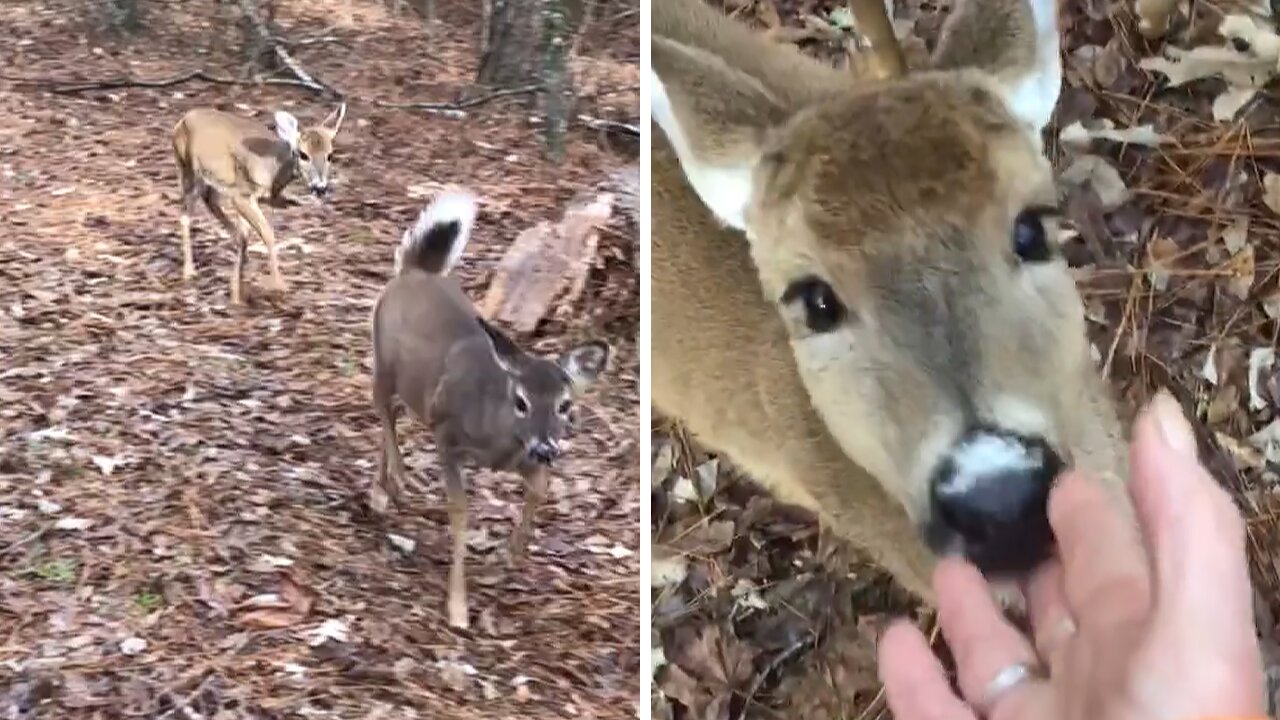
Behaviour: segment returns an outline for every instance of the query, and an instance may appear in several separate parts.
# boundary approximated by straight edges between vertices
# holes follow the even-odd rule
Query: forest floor
[[[1112,384],[1126,424],[1159,387],[1170,390],[1194,419],[1203,457],[1221,483],[1230,489],[1249,520],[1249,546],[1273,717],[1280,717],[1280,635],[1275,619],[1280,609],[1280,481],[1280,366],[1275,361],[1280,299],[1280,98],[1271,90],[1246,87],[1249,72],[1262,85],[1277,72],[1276,37],[1267,3],[1199,2],[1193,23],[1182,17],[1164,40],[1148,41],[1138,35],[1130,1],[1089,0],[1060,4],[1065,86],[1047,138],[1072,232],[1066,251],[1085,297],[1091,336],[1102,371]],[[655,417],[653,510],[654,718],[714,720],[785,717],[879,720],[890,717],[875,671],[875,633],[890,616],[912,616],[926,633],[935,630],[933,617],[849,548],[820,533],[810,514],[778,504]],[[827,60],[843,55],[847,9],[826,0],[729,0],[727,10]],[[897,0],[898,29],[913,68],[934,44],[949,3]],[[1157,58],[1190,48],[1225,47],[1230,63],[1193,56],[1171,73],[1229,71],[1232,81],[1198,78],[1171,88]],[[1258,22],[1234,18],[1231,43],[1217,32],[1223,16],[1254,12]]]
[[[105,30],[97,5],[75,0],[12,0],[0,12],[0,481],[0,716],[7,718],[350,718],[634,718],[639,691],[638,227],[621,209],[604,232],[586,290],[572,312],[520,341],[545,354],[593,336],[612,343],[614,365],[586,399],[572,448],[560,462],[523,566],[509,569],[505,541],[519,512],[523,489],[514,475],[472,471],[468,569],[472,630],[448,629],[444,597],[451,539],[432,446],[422,427],[402,416],[399,434],[409,470],[423,485],[381,527],[368,519],[361,499],[375,471],[378,423],[369,402],[369,316],[378,291],[391,276],[394,246],[432,192],[444,185],[467,185],[482,198],[477,226],[456,274],[478,300],[507,244],[541,220],[557,221],[567,202],[636,162],[637,144],[572,124],[563,163],[548,162],[524,96],[502,97],[451,115],[377,106],[372,102],[451,102],[476,76],[480,3],[444,0],[432,40],[415,14],[379,0],[279,0],[275,20],[305,70],[351,97],[335,158],[337,187],[327,201],[271,211],[289,293],[265,294],[266,265],[260,242],[250,248],[247,305],[229,306],[230,246],[203,207],[194,219],[196,279],[180,280],[177,177],[170,142],[173,125],[189,107],[213,106],[268,121],[273,110],[286,107],[306,125],[327,115],[337,102],[286,84],[193,82],[55,93],[54,86],[123,78],[159,80],[201,69],[223,78],[247,78],[238,5],[210,0],[142,0],[142,30],[125,35]],[[577,113],[634,125],[638,119],[639,16],[632,5],[603,2],[582,50],[586,99]]]

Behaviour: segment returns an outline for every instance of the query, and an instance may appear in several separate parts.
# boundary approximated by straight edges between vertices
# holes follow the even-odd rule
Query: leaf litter
[[[261,293],[265,262],[256,243],[247,263],[248,307],[227,307],[228,250],[203,208],[195,215],[196,280],[179,280],[177,182],[166,133],[189,106],[213,105],[261,117],[284,106],[306,121],[328,113],[330,101],[289,86],[188,84],[173,88],[129,88],[60,95],[12,82],[12,75],[66,81],[171,77],[200,66],[230,78],[244,68],[235,6],[216,2],[148,3],[143,33],[130,39],[103,32],[81,2],[23,0],[5,5],[4,64],[12,70],[0,84],[0,262],[0,642],[0,715],[67,720],[120,717],[281,720],[304,717],[376,718],[635,717],[639,654],[638,623],[638,260],[635,155],[575,126],[562,166],[546,162],[519,97],[494,101],[452,119],[352,102],[338,145],[335,192],[328,202],[270,212],[290,293],[278,299]],[[501,550],[467,558],[475,629],[451,632],[443,612],[450,544],[445,501],[430,443],[420,427],[402,421],[400,435],[409,472],[421,485],[384,524],[371,522],[360,498],[376,470],[378,423],[368,402],[368,313],[390,271],[395,243],[423,203],[411,186],[465,182],[482,196],[484,208],[457,277],[478,301],[504,248],[525,228],[561,217],[566,203],[581,193],[613,192],[618,208],[605,227],[572,313],[554,316],[524,338],[533,349],[550,353],[586,335],[610,340],[619,360],[594,395],[537,521],[524,566],[513,572]],[[392,100],[449,100],[469,84],[476,70],[475,8],[454,2],[440,4],[438,37],[428,39],[418,17],[374,0],[303,2],[273,3],[294,55],[310,72],[350,92]],[[640,48],[634,6],[609,0],[581,45],[587,64],[636,66]],[[472,526],[503,542],[518,518],[522,489],[509,475],[471,473]],[[597,72],[598,98],[584,98],[579,111],[634,122],[638,91]],[[598,554],[583,547],[588,538],[603,539]]]
[[[1269,91],[1280,53],[1268,8],[1234,5],[1226,12],[1200,4],[1195,24],[1177,19],[1164,40],[1143,39],[1133,16],[1088,3],[1062,6],[1064,85],[1047,149],[1059,176],[1064,215],[1064,252],[1081,286],[1094,356],[1111,383],[1125,422],[1159,389],[1168,388],[1194,418],[1204,461],[1248,517],[1248,545],[1273,717],[1280,717],[1280,631],[1272,619],[1280,615],[1280,566],[1272,550],[1280,544],[1280,370],[1275,361],[1280,309],[1280,107]],[[721,461],[712,495],[699,493],[696,469],[712,458],[676,428],[655,417],[652,535],[656,573],[650,586],[654,615],[651,709],[655,718],[852,718],[882,720],[889,716],[875,673],[874,633],[887,617],[906,616],[931,632],[931,614],[900,591],[882,571],[819,530],[812,517],[777,503]],[[810,0],[752,1],[734,0],[739,17],[777,16],[767,24],[775,38],[837,65],[846,63],[846,41],[814,38],[802,31],[839,4]],[[895,26],[909,26],[908,60],[913,47],[932,47],[946,11],[931,3],[901,0],[895,4]],[[950,660],[939,640],[935,646],[945,663]]]

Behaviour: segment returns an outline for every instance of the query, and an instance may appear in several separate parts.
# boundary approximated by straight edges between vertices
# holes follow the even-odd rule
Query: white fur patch
[[[465,191],[447,191],[439,195],[421,211],[415,225],[404,233],[395,255],[395,273],[400,273],[403,252],[425,237],[432,227],[456,221],[459,225],[458,235],[455,239],[440,275],[445,275],[453,268],[465,249],[478,211],[478,201],[474,195]]]
[[[980,434],[963,442],[949,454],[956,471],[938,486],[938,492],[945,495],[963,495],[973,490],[981,483],[983,478],[1012,471],[1033,470],[1044,463],[1038,452],[1012,438],[988,434]]]
[[[1062,79],[1056,0],[1029,0],[1036,34],[1036,65],[1031,74],[1015,83],[1005,98],[1010,110],[1014,115],[1033,126],[1038,134],[1047,126],[1060,94]]]
[[[283,110],[277,110],[274,115],[274,119],[277,135],[295,151],[298,149],[299,133],[299,125],[295,116],[288,112]]]
[[[745,210],[752,193],[752,173],[754,162],[739,165],[715,167],[704,164],[695,157],[686,132],[675,115],[669,96],[662,81],[651,67],[648,71],[651,90],[651,112],[653,119],[663,131],[676,153],[686,177],[704,204],[722,224],[740,230],[745,229]]]

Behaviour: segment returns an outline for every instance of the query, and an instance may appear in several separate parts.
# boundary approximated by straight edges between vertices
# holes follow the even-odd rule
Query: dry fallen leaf
[[[1082,122],[1077,121],[1062,129],[1058,138],[1063,144],[1086,146],[1093,140],[1104,140],[1119,143],[1154,147],[1164,143],[1173,142],[1171,137],[1155,132],[1154,127],[1149,124],[1126,128],[1116,129],[1111,121],[1104,119],[1099,123],[1100,127],[1094,128],[1085,128]]]
[[[315,598],[314,592],[301,586],[289,574],[281,574],[280,579],[281,586],[276,601],[260,601],[256,604],[258,608],[245,613],[238,618],[239,624],[258,629],[275,629],[293,626],[303,621],[310,612]]]
[[[1087,154],[1077,157],[1060,176],[1060,181],[1069,185],[1091,185],[1100,200],[1103,211],[1109,211],[1118,207],[1128,200],[1130,196],[1129,190],[1115,168],[1103,158],[1096,155]]]

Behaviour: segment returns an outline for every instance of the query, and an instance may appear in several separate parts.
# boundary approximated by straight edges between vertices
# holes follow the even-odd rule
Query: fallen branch
[[[437,102],[388,102],[375,99],[361,98],[357,99],[385,109],[447,110],[452,111],[463,110],[481,105],[500,98],[537,92],[542,89],[541,83],[500,90],[465,100],[460,101],[441,103]]]
[[[171,87],[196,80],[201,80],[215,84],[232,85],[241,85],[245,82],[231,78],[225,78],[213,75],[201,69],[199,69],[168,78],[152,81],[128,78],[86,82],[81,84],[47,87],[54,94],[73,94],[87,91],[116,89],[133,87],[146,88],[162,88]],[[39,85],[44,84],[49,85],[57,81],[26,79],[17,81]]]
[[[627,135],[633,137],[640,137],[640,128],[636,125],[608,120],[593,118],[581,115],[577,119],[581,123],[590,129]]]

